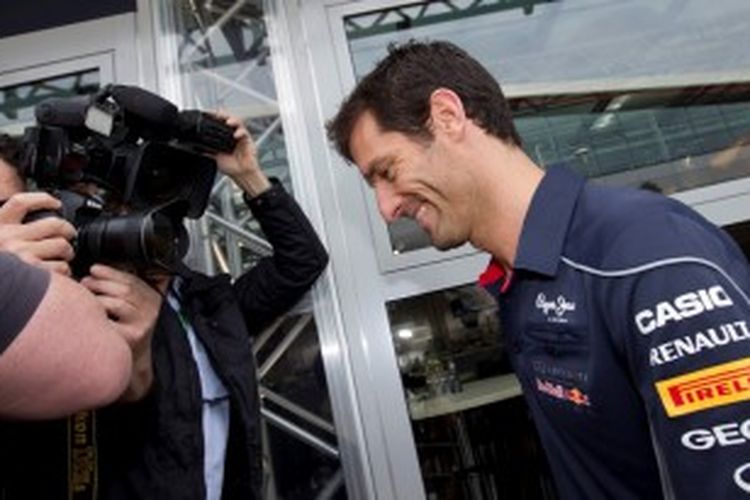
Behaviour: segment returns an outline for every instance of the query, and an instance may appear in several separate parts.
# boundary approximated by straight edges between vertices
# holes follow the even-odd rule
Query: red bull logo
[[[536,386],[538,391],[554,398],[570,402],[577,406],[590,406],[589,396],[576,387],[566,387],[561,384],[536,378]]]

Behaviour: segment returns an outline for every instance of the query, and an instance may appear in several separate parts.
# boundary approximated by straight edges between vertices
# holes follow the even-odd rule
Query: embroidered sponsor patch
[[[734,304],[731,298],[719,284],[707,289],[701,289],[680,295],[671,300],[660,302],[652,308],[639,311],[634,318],[635,323],[642,334],[646,336],[672,322],[678,322],[695,317],[715,309],[730,307]]]
[[[544,293],[539,293],[536,298],[535,303],[535,308],[541,311],[547,319],[548,322],[561,323],[568,323],[567,314],[576,310],[576,303],[568,299],[564,296],[560,294],[555,298],[548,299]]]
[[[542,359],[532,359],[531,366],[535,373],[540,376],[561,381],[572,385],[588,383],[588,373],[571,367],[563,366],[559,364],[546,361]]]
[[[670,340],[653,347],[650,351],[650,366],[664,365],[689,356],[697,355],[708,350],[718,349],[724,346],[740,342],[750,342],[750,328],[745,320],[741,320],[710,327],[692,334]]]
[[[562,384],[536,378],[536,387],[538,391],[551,397],[572,403],[577,406],[590,406],[589,396],[576,387],[567,387]]]
[[[750,400],[750,357],[739,360],[725,363],[657,382],[655,385],[668,417],[676,417],[716,407],[735,403]]]

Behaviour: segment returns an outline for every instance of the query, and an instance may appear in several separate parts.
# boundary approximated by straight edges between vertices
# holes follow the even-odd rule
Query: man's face
[[[0,201],[4,201],[11,197],[12,195],[23,192],[25,189],[24,183],[16,169],[0,158]]]
[[[380,213],[387,223],[392,222],[400,217],[413,218],[429,236],[433,245],[438,249],[445,250],[461,245],[469,239],[472,204],[471,180],[455,161],[451,144],[443,139],[438,130],[431,141],[417,141],[400,132],[383,132],[371,112],[367,111],[360,116],[353,129],[350,141],[352,156],[362,175],[375,192]]]

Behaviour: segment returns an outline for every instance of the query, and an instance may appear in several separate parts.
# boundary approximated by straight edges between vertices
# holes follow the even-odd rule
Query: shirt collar
[[[506,270],[499,262],[492,258],[486,268],[479,277],[479,285],[492,292],[493,290],[497,293],[505,293],[510,285],[512,278],[512,269]]]
[[[557,271],[566,236],[580,192],[586,181],[584,177],[567,168],[553,167],[548,169],[532,198],[530,206],[524,221],[513,269],[523,269],[553,277]]]

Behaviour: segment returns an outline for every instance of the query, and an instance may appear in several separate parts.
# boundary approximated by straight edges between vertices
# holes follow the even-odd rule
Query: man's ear
[[[433,133],[440,131],[454,137],[459,137],[463,135],[467,124],[467,119],[461,98],[452,90],[445,88],[438,88],[431,93],[430,98],[430,121],[433,129]]]

